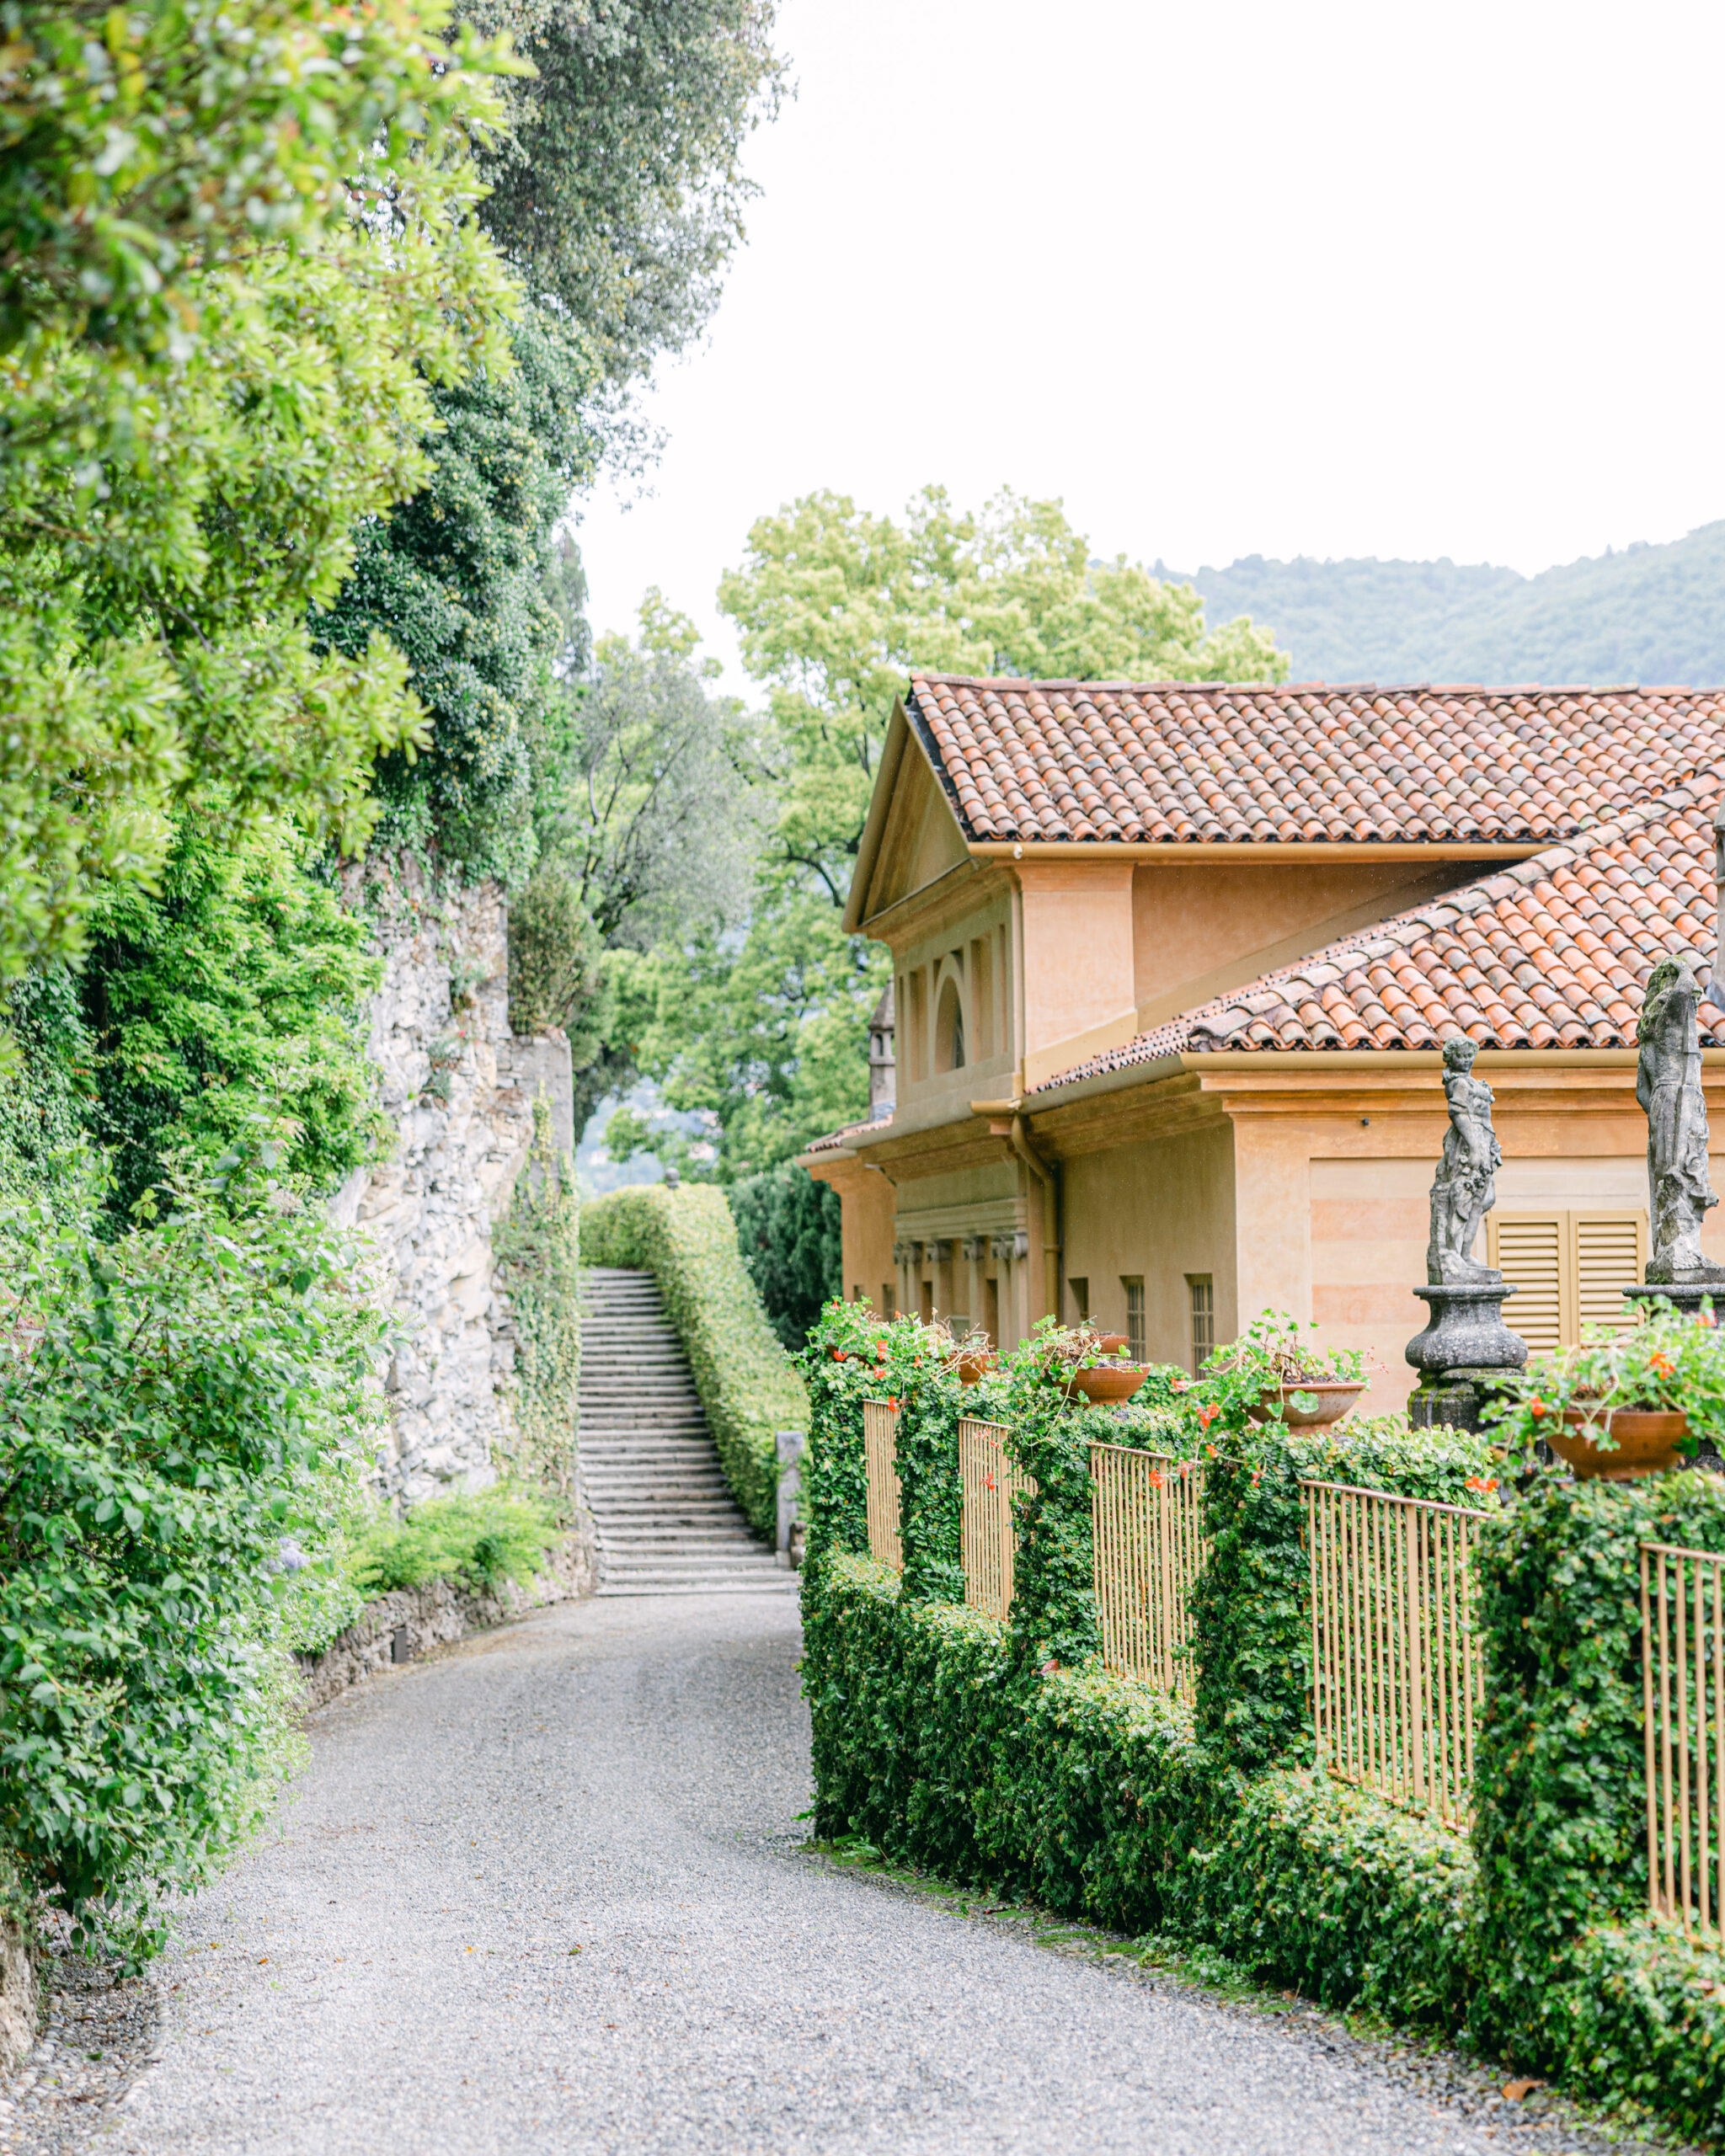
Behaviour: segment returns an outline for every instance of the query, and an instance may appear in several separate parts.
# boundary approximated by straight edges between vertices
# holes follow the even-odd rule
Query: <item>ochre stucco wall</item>
[[[1222,1124],[1159,1141],[1146,1141],[1077,1156],[1064,1166],[1065,1276],[1088,1281],[1091,1315],[1110,1329],[1125,1330],[1127,1295],[1122,1276],[1141,1276],[1145,1283],[1146,1352],[1155,1359],[1189,1366],[1191,1303],[1188,1276],[1209,1274],[1215,1286],[1217,1339],[1231,1338],[1236,1328],[1234,1158],[1231,1129]],[[1074,1314],[1069,1298],[1063,1316],[1070,1322]]]

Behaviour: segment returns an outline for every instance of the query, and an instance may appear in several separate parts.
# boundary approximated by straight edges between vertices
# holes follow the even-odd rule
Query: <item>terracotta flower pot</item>
[[[980,1383],[984,1376],[995,1367],[996,1357],[991,1353],[985,1352],[962,1357],[958,1364],[958,1373],[961,1385],[972,1385]]]
[[[1128,1336],[1119,1333],[1103,1333],[1098,1336],[1097,1345],[1098,1352],[1105,1355],[1118,1355],[1124,1353],[1129,1346]]]
[[[1074,1369],[1070,1372],[1070,1388],[1095,1404],[1113,1404],[1130,1399],[1141,1388],[1149,1374],[1148,1365],[1116,1364]]]
[[[1248,1412],[1252,1420],[1260,1423],[1270,1420],[1273,1397],[1280,1397],[1284,1422],[1289,1428],[1321,1428],[1341,1420],[1368,1388],[1365,1382],[1331,1380],[1282,1385],[1274,1396],[1268,1394]],[[1316,1407],[1299,1408],[1293,1404],[1295,1394],[1316,1397]]]
[[[1564,1415],[1562,1426],[1541,1429],[1541,1434],[1579,1477],[1626,1481],[1669,1470],[1678,1463],[1677,1444],[1689,1433],[1686,1414],[1678,1412],[1616,1409],[1604,1419],[1613,1445],[1608,1449],[1597,1445],[1592,1433],[1599,1418],[1590,1420],[1579,1410],[1569,1409]]]

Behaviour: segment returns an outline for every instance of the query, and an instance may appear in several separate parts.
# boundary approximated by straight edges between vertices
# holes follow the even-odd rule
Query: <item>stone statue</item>
[[[1439,1168],[1430,1193],[1430,1238],[1428,1251],[1428,1280],[1430,1284],[1500,1283],[1502,1272],[1477,1262],[1473,1251],[1485,1214],[1495,1205],[1494,1172],[1503,1158],[1492,1124],[1493,1091],[1471,1074],[1477,1049],[1466,1037],[1453,1037],[1444,1044],[1444,1086],[1450,1118]]]
[[[1666,959],[1655,967],[1648,984],[1639,1027],[1637,1097],[1648,1119],[1648,1160],[1652,1251],[1646,1272],[1648,1285],[1725,1283],[1725,1268],[1704,1259],[1698,1240],[1705,1213],[1718,1202],[1708,1175],[1708,1126],[1701,1082],[1701,1060],[1696,1011],[1701,991],[1689,966],[1680,960]]]

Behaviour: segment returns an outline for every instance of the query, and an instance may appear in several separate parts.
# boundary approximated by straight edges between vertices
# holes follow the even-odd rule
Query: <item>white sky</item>
[[[1666,541],[1725,512],[1725,190],[1717,114],[1725,9],[1694,4],[1569,4],[1104,0],[783,0],[778,32],[799,93],[749,152],[761,194],[707,344],[663,372],[648,411],[670,435],[648,497],[627,508],[602,484],[580,520],[596,629],[628,627],[649,584],[697,617],[722,657],[735,651],[712,600],[754,517],[820,485],[892,511],[930,479],[973,506],[1001,484],[1062,497],[1096,548],[1189,569],[1250,553],[1489,559],[1529,572],[1637,539]]]

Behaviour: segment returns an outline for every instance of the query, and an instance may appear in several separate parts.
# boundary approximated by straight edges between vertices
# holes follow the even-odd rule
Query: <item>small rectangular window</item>
[[[934,1286],[932,1281],[924,1281],[920,1283],[920,1293],[921,1318],[925,1324],[932,1324],[934,1317]]]
[[[1146,1337],[1144,1283],[1141,1276],[1122,1276],[1126,1303],[1128,1352],[1133,1358],[1142,1359],[1146,1353]]]
[[[1090,1315],[1089,1292],[1087,1278],[1071,1277],[1068,1284],[1074,1310],[1074,1322],[1081,1325],[1087,1321]]]
[[[889,1320],[895,1316],[895,1289],[892,1283],[884,1283],[882,1286],[880,1308],[881,1313]]]
[[[1191,1374],[1198,1375],[1215,1345],[1214,1287],[1211,1276],[1188,1276],[1191,1319]]]

